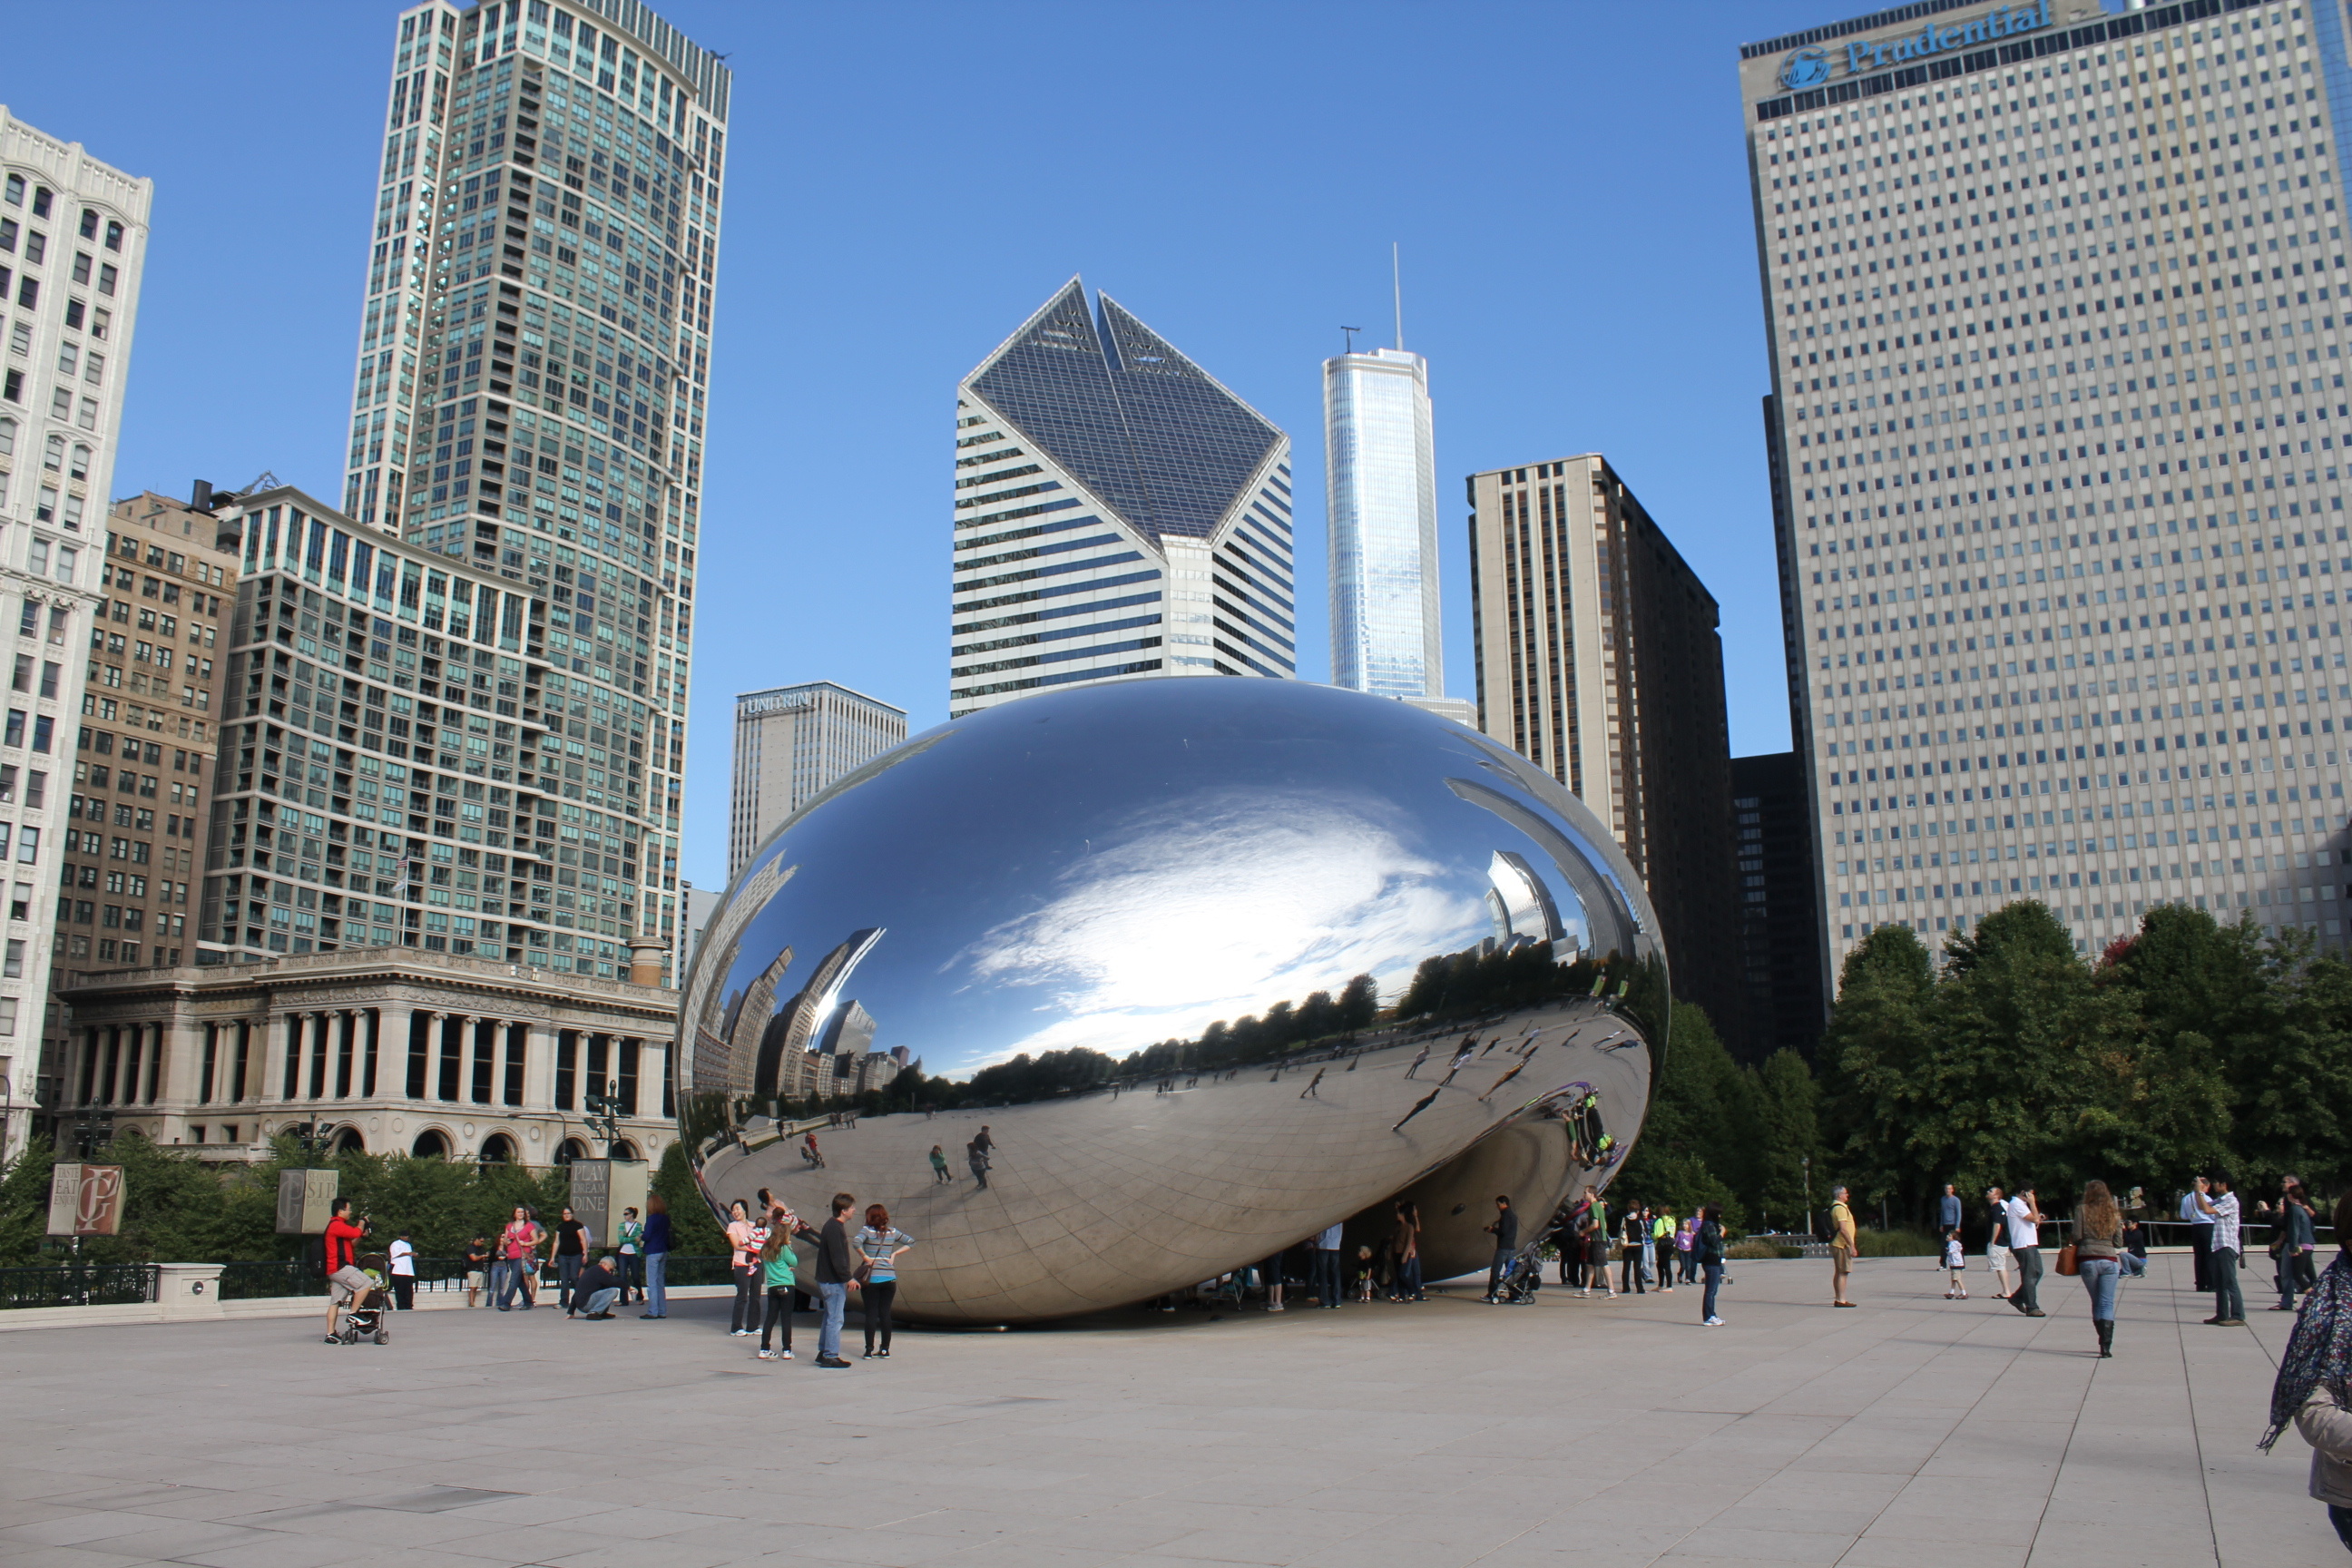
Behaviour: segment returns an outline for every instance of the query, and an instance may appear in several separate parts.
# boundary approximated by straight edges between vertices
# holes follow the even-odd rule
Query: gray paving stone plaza
[[[347,1564],[694,1568],[764,1560],[979,1568],[1223,1563],[1354,1568],[1775,1563],[1867,1568],[2333,1563],[2346,1555],[2305,1487],[2309,1451],[2291,1434],[2269,1458],[2253,1450],[2288,1316],[2256,1310],[2251,1331],[2205,1328],[2184,1258],[2163,1258],[2124,1292],[2116,1360],[2095,1362],[2081,1290],[2051,1279],[2041,1322],[1982,1300],[1948,1303],[1927,1259],[1864,1260],[1855,1277],[1862,1310],[1829,1310],[1824,1263],[1736,1263],[1720,1329],[1699,1328],[1696,1290],[1608,1302],[1549,1289],[1529,1308],[1486,1308],[1466,1299],[1224,1318],[1136,1314],[1070,1328],[999,1334],[902,1332],[893,1359],[819,1372],[803,1319],[793,1363],[763,1363],[723,1333],[724,1301],[679,1302],[667,1323],[438,1310],[398,1320],[391,1346],[328,1347],[310,1320],[32,1331],[0,1336],[8,1401],[0,1427],[0,1561],[12,1568],[116,1568],[149,1562],[276,1568]]]

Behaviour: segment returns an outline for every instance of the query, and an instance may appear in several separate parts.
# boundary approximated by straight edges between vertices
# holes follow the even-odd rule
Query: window
[[[83,379],[88,384],[96,384],[102,382],[105,363],[105,355],[94,350],[85,357]]]
[[[53,434],[47,438],[43,461],[44,468],[52,472],[59,471],[63,462],[66,444],[64,436]]]
[[[97,426],[99,405],[95,399],[85,397],[80,399],[75,420],[76,426],[86,430],[94,430]]]
[[[75,479],[86,479],[89,474],[91,453],[89,447],[77,444],[72,450],[72,461],[68,471],[69,477]]]
[[[37,864],[37,850],[41,829],[29,826],[21,826],[17,835],[17,862],[24,864]],[[142,854],[138,858],[141,863],[145,863],[146,857]]]
[[[105,236],[103,243],[106,249],[119,252],[121,248],[123,227],[121,222],[110,220],[105,226]]]
[[[51,412],[52,416],[60,419],[66,419],[71,417],[73,399],[70,390],[65,387],[54,387],[53,392]]]
[[[21,370],[10,369],[5,372],[5,377],[0,377],[0,396],[10,402],[21,403],[24,374]]]
[[[102,264],[100,268],[98,290],[101,295],[111,297],[117,292],[118,269],[113,264]],[[27,279],[27,287],[31,287],[31,281]]]
[[[50,216],[53,193],[47,187],[35,186],[31,210],[35,217],[47,217]]]
[[[8,939],[5,943],[5,957],[0,957],[0,977],[23,978],[26,941],[19,939]]]
[[[73,282],[86,285],[89,280],[94,259],[89,254],[77,251],[75,255],[71,274]]]
[[[13,420],[0,419],[0,456],[13,455],[17,426]]]
[[[46,522],[54,521],[58,494],[53,486],[43,485],[38,491],[36,509],[37,521]],[[47,574],[46,543],[36,541],[31,547],[37,554],[33,568],[37,574]]]
[[[14,998],[0,998],[0,1037],[12,1037],[16,1035],[17,1027],[18,1000]]]
[[[55,722],[53,716],[40,715],[34,719],[33,750],[39,752],[49,752],[52,749]],[[26,827],[24,834],[30,835],[34,830]]]
[[[38,280],[29,276],[20,279],[16,301],[20,307],[32,308],[37,304],[39,287]]]
[[[4,200],[9,205],[21,207],[24,204],[26,190],[26,182],[21,174],[10,174],[5,178]]]
[[[60,582],[72,583],[75,578],[78,552],[74,547],[60,545],[57,552],[56,578]],[[79,500],[69,500],[67,527],[79,527]]]
[[[28,567],[35,576],[45,576],[48,574],[50,546],[48,542],[36,538],[28,544]],[[37,520],[45,521],[52,521],[56,498],[55,491],[44,486],[41,494],[41,502],[37,511]]]

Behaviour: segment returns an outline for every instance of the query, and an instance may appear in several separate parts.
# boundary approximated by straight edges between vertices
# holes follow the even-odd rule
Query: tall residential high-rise
[[[1400,347],[1337,355],[1324,363],[1332,675],[1337,686],[1396,699],[1444,697],[1436,480],[1426,360]]]
[[[197,906],[191,895],[215,779],[220,716],[227,710],[228,616],[236,604],[239,561],[234,535],[223,540],[202,483],[193,501],[147,492],[116,502],[110,511],[99,584],[105,596],[89,651],[87,700],[79,731],[59,884],[60,970],[78,977],[100,969],[173,967],[194,961]]]
[[[737,874],[772,829],[820,792],[907,737],[906,711],[831,682],[820,681],[740,694],[737,698],[730,808],[730,877]]]
[[[1090,313],[1083,281],[1074,278],[961,381],[957,395],[950,714],[956,717],[1053,686],[1139,675],[1237,675],[1290,679],[1297,665],[1287,436],[1106,295]]]
[[[1749,1060],[1759,1060],[1783,1047],[1811,1055],[1825,1025],[1824,997],[1818,979],[1821,970],[1817,861],[1801,754],[1785,752],[1731,759],[1734,849],[1738,858],[1738,983],[1741,1002],[1734,1026],[1724,1032],[1727,1042]]]
[[[2089,0],[1928,1],[1743,47],[1740,71],[1775,382],[1767,407],[1796,743],[1805,756],[1824,880],[1824,974],[1877,923],[1905,921],[1931,941],[2017,898],[2041,898],[2095,953],[2153,903],[2183,902],[2345,946],[2343,724],[2352,720],[2339,595],[2352,586],[2340,450],[2352,427],[2336,360],[2347,333],[2340,80],[2352,67],[2337,7],[2200,0],[2105,14]]]
[[[242,567],[226,648],[227,705],[210,815],[196,963],[257,962],[273,955],[388,945],[537,966],[563,974],[659,983],[665,945],[648,914],[676,870],[642,762],[657,713],[604,673],[584,674],[557,649],[560,606],[548,592],[465,567],[352,522],[289,486],[247,493],[220,513],[224,534],[239,542]]]
[[[1550,772],[1607,824],[1644,880],[1667,942],[1676,994],[1705,1005],[1723,1030],[1737,1028],[1728,955],[1732,952],[1729,753],[1717,602],[1603,458],[1592,454],[1472,475],[1469,479],[1473,632],[1480,729]]]
[[[148,232],[152,186],[16,120],[0,105],[0,624],[15,626],[14,669],[0,735],[0,856],[13,869],[0,983],[0,1076],[12,1089],[0,1117],[0,1161],[20,1151],[30,1125],[24,1108],[55,1086],[59,1067],[41,1043],[63,1036],[45,1024],[45,997],[54,984],[61,832],[72,790],[68,742],[99,654],[89,654],[100,597],[108,503]],[[173,734],[175,721],[140,704],[141,726]]]
[[[525,584],[547,604],[546,667],[566,678],[567,740],[605,751],[624,730],[639,743],[631,786],[591,804],[662,842],[641,862],[647,882],[629,889],[637,929],[608,935],[666,948],[675,936],[674,860],[680,800],[714,281],[730,78],[725,65],[636,0],[495,0],[468,7],[434,0],[399,16],[357,370],[343,511],[358,524],[450,559],[434,567]]]

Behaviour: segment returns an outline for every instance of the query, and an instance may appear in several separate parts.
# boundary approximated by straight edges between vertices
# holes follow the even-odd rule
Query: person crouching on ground
[[[614,1317],[611,1308],[621,1291],[622,1279],[615,1267],[614,1256],[608,1251],[597,1254],[594,1261],[578,1271],[571,1285],[572,1302],[566,1313],[567,1319],[584,1315],[590,1321],[605,1321]]]

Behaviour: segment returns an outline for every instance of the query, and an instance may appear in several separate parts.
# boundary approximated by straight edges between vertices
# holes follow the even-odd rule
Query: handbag
[[[2079,1256],[2077,1244],[2070,1240],[2058,1250],[2054,1265],[2054,1271],[2061,1276],[2076,1276],[2079,1272]]]

